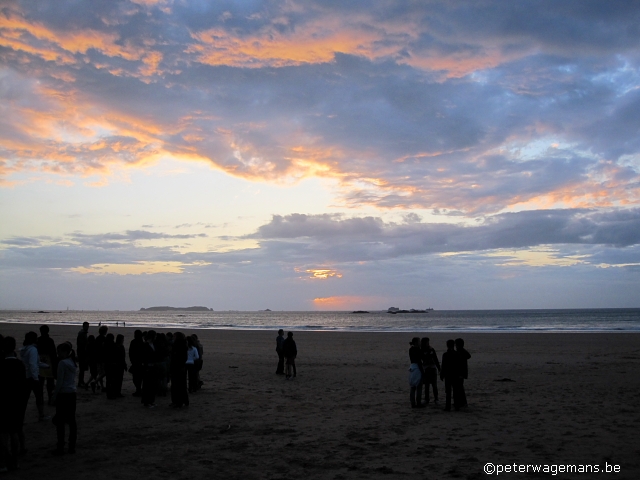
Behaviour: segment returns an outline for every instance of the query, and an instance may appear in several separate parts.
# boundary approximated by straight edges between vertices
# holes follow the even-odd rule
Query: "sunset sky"
[[[1,1],[0,9],[0,309],[137,309],[154,305],[202,305],[218,310],[338,310],[434,307],[440,309],[640,307],[640,3],[636,1],[475,1],[471,2],[134,0],[128,1]]]

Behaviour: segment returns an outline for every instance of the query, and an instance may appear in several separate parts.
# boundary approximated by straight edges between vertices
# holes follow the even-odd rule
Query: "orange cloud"
[[[310,278],[315,279],[326,279],[335,277],[336,278],[342,278],[343,275],[334,270],[330,269],[308,269],[304,271],[310,275],[309,279]]]
[[[198,61],[210,65],[227,65],[254,68],[268,66],[278,67],[308,63],[323,63],[333,61],[335,53],[348,53],[369,56],[374,42],[382,40],[381,36],[374,33],[352,30],[332,31],[325,25],[314,24],[300,30],[291,35],[280,34],[276,29],[246,37],[235,37],[226,30],[216,28],[191,34],[198,43],[191,45],[185,52],[195,54]]]
[[[26,19],[18,10],[10,9],[8,15],[0,15],[0,47],[4,47],[16,52],[20,52],[39,57],[47,61],[51,61],[62,64],[71,64],[85,61],[74,56],[78,54],[85,55],[90,50],[96,50],[108,57],[117,57],[134,62],[141,62],[134,66],[130,72],[104,65],[113,75],[130,75],[145,78],[159,73],[159,66],[163,58],[161,53],[150,49],[155,42],[147,40],[143,46],[136,46],[129,42],[119,43],[120,37],[117,33],[88,29],[83,29],[64,31],[59,31],[51,29],[39,22],[32,22]]]
[[[526,55],[524,51],[506,54],[500,46],[486,44],[479,54],[476,48],[466,52],[454,53],[413,47],[413,43],[426,33],[425,28],[417,19],[404,18],[400,20],[381,22],[366,14],[352,13],[347,19],[316,12],[316,17],[306,22],[303,27],[287,29],[287,33],[282,33],[279,23],[289,24],[286,18],[277,19],[270,25],[251,35],[244,35],[222,28],[216,28],[190,33],[196,42],[186,48],[185,53],[193,54],[198,62],[210,65],[226,65],[246,68],[279,67],[315,63],[333,62],[336,53],[355,55],[373,60],[392,59],[401,64],[406,64],[418,69],[443,72],[443,77],[461,77],[475,71],[491,68]],[[444,44],[450,43],[450,39],[444,37],[439,40]],[[437,37],[435,32],[428,33]]]

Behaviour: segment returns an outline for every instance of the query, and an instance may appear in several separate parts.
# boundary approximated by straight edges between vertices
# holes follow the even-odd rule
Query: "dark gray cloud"
[[[541,246],[568,248],[572,245],[581,247],[595,245],[605,247],[625,248],[640,244],[640,209],[622,211],[602,212],[566,210],[534,211],[496,215],[472,226],[426,223],[386,224],[379,218],[345,218],[328,215],[302,215],[274,216],[271,222],[260,227],[257,232],[249,237],[259,239],[263,247],[272,251],[283,250],[276,256],[297,255],[317,255],[325,261],[355,261],[439,253],[476,252],[500,249],[524,249]]]
[[[70,234],[70,238],[74,241],[84,244],[99,243],[115,241],[127,241],[132,242],[142,240],[177,239],[187,239],[207,237],[207,234],[202,233],[198,234],[170,234],[158,232],[153,232],[145,230],[128,230],[123,233],[93,234],[85,234],[78,232]]]
[[[0,258],[0,265],[14,267],[70,268],[102,263],[131,263],[141,261],[173,261],[187,264],[206,263],[216,266],[245,267],[249,264],[259,265],[286,265],[290,269],[306,266],[314,268],[322,264],[349,265],[359,262],[376,262],[395,259],[435,259],[441,254],[463,254],[464,262],[501,263],[498,257],[486,257],[487,253],[504,251],[505,262],[517,251],[540,248],[552,249],[557,258],[583,256],[591,264],[627,265],[640,263],[640,208],[621,211],[557,210],[522,212],[497,215],[468,226],[449,224],[422,223],[412,216],[406,223],[387,223],[376,217],[351,218],[340,215],[310,215],[298,214],[274,217],[254,233],[245,237],[258,240],[259,248],[235,250],[226,253],[208,252],[179,252],[171,247],[148,247],[135,241],[140,239],[191,238],[195,235],[171,235],[137,231],[96,235],[72,234],[69,238],[43,245],[40,239],[27,237],[7,242]]]

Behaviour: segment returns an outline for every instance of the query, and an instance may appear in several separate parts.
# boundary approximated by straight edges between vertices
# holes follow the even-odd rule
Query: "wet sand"
[[[156,410],[145,410],[133,393],[132,377],[125,372],[124,398],[109,402],[105,396],[81,390],[78,395],[78,454],[55,458],[49,454],[56,445],[55,428],[50,422],[39,423],[33,396],[28,405],[25,428],[28,451],[17,474],[5,474],[6,478],[177,479],[216,478],[275,479],[484,478],[483,464],[574,464],[621,465],[619,474],[559,474],[554,478],[640,478],[640,335],[591,333],[515,334],[462,334],[471,355],[466,390],[470,408],[459,412],[443,412],[444,384],[439,382],[440,406],[412,410],[409,403],[408,352],[410,338],[426,334],[296,332],[298,377],[292,382],[274,374],[277,362],[274,332],[202,330],[183,331],[198,334],[205,348],[202,391],[191,396],[191,407],[178,410],[169,409],[170,397],[158,397]],[[79,327],[50,327],[54,341],[75,340]],[[0,324],[0,333],[14,335],[20,345],[25,332],[37,326]],[[428,333],[440,358],[450,334]],[[110,328],[110,333],[124,333],[127,347],[134,329]],[[54,413],[54,407],[44,407],[49,415]],[[524,474],[502,474],[510,479]],[[90,333],[97,334],[97,326],[91,326]]]

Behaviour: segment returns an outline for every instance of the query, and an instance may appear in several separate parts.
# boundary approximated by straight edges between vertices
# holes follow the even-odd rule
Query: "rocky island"
[[[406,313],[429,313],[429,311],[434,310],[431,308],[426,309],[422,310],[418,309],[413,309],[405,310],[395,307],[390,307],[387,311],[387,313],[393,314]]]
[[[212,311],[214,310],[203,306],[181,307],[159,306],[153,306],[155,307],[144,308],[140,308],[140,311],[194,311],[198,312],[205,311]]]

